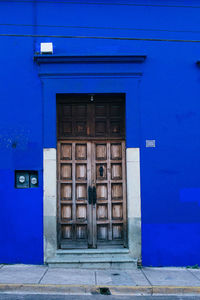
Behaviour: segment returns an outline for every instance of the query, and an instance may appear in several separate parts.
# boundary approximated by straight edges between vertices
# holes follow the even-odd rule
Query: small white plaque
[[[146,140],[146,147],[153,147],[154,149],[155,145],[155,140]]]
[[[53,54],[53,43],[40,43],[40,53],[42,54],[46,53],[44,54]]]

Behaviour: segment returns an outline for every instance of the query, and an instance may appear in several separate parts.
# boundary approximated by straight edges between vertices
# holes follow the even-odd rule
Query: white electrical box
[[[40,43],[40,53],[43,54],[53,54],[53,43]]]

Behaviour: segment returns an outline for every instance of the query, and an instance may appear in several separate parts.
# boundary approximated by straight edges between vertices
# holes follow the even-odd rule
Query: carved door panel
[[[94,177],[92,178],[92,182],[96,188],[96,204],[93,208],[93,218],[94,246],[101,247],[119,245],[126,245],[126,182],[125,175],[126,177],[125,164],[125,141],[113,141],[107,142],[93,142],[93,159]]]
[[[57,107],[57,134],[59,139],[83,139],[87,140],[100,139],[125,139],[125,122],[124,118],[125,112],[125,108],[123,99],[117,99],[115,95],[114,101],[111,102],[110,95],[108,99],[103,99],[99,96],[96,95],[94,102],[89,101],[85,95],[83,99],[79,95],[77,100],[72,97],[72,101],[68,101],[60,100]]]
[[[64,141],[59,141],[58,146],[58,222],[59,243],[61,248],[88,248],[88,246],[92,245],[92,210],[91,206],[88,202],[88,188],[91,184],[91,142],[80,142],[74,141],[70,142]]]

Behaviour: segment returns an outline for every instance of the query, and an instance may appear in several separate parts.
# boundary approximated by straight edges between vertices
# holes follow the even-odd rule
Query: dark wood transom
[[[58,122],[58,131],[57,133],[58,139],[75,138],[102,138],[106,139],[111,138],[125,138],[125,122],[124,117],[125,113],[124,96],[120,94],[114,95],[85,95],[79,94],[81,95],[60,95],[58,98],[58,114],[57,118]],[[91,97],[93,97],[93,101],[91,101]]]

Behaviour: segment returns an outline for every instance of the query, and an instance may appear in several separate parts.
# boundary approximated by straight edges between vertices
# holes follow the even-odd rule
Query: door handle
[[[90,185],[88,188],[88,200],[89,204],[92,204],[93,200],[93,189]]]
[[[99,170],[100,177],[103,177],[103,173],[104,169],[103,171],[103,166],[101,166],[100,165]]]
[[[96,203],[97,196],[96,193],[96,188],[94,185],[93,190],[93,205],[97,204]]]

